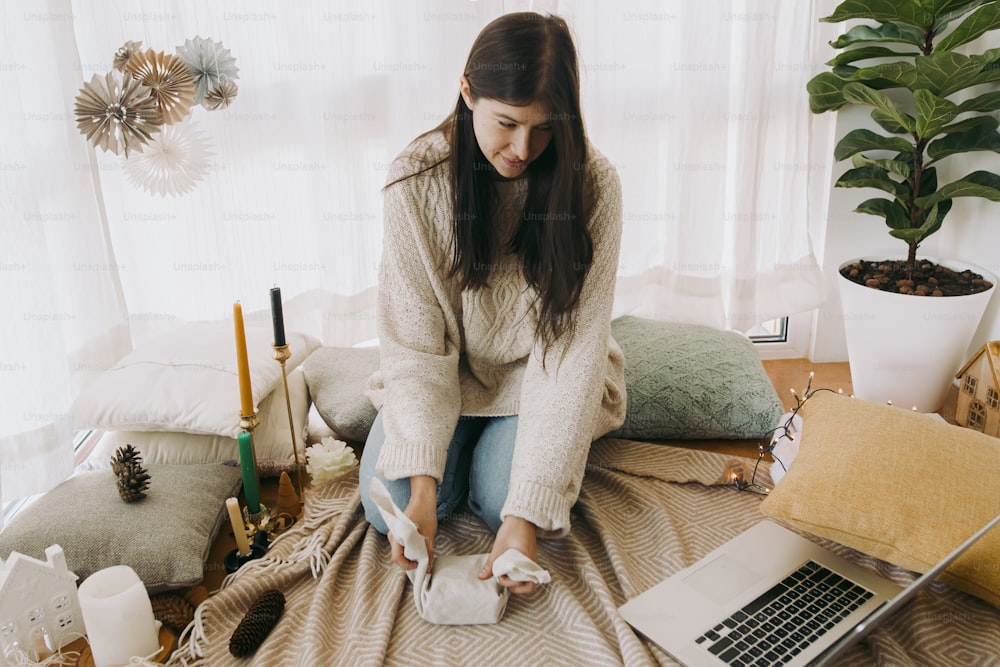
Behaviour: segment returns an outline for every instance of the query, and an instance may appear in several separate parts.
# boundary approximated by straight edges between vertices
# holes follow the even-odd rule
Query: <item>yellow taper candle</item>
[[[237,302],[233,307],[238,376],[241,406],[241,416],[249,416],[254,414],[254,409],[251,384],[244,324],[241,304]]]
[[[241,556],[245,556],[249,555],[251,551],[244,523],[241,517],[240,509],[238,500],[234,497],[231,497],[226,500],[226,505],[235,538],[238,551]]]

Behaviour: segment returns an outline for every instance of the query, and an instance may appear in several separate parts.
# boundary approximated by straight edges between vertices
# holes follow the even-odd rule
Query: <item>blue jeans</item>
[[[467,499],[469,509],[486,523],[494,533],[501,525],[500,512],[507,497],[517,424],[517,415],[500,417],[460,417],[448,450],[443,478],[437,491],[437,516],[439,521],[447,518]],[[388,528],[369,497],[369,488],[372,477],[377,476],[385,485],[397,507],[405,509],[410,499],[410,479],[388,480],[375,471],[376,463],[385,438],[381,411],[376,418],[363,449],[359,471],[361,496],[367,521],[383,534],[388,533]]]

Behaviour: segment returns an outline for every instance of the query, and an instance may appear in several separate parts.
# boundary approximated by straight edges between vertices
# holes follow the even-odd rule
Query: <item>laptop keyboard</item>
[[[863,587],[810,560],[766,592],[696,639],[697,643],[732,667],[756,667],[784,665],[874,595]]]

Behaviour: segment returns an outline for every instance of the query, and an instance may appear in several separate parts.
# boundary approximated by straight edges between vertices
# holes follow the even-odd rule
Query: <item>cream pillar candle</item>
[[[231,497],[226,500],[226,504],[229,517],[238,551],[241,556],[246,556],[250,554],[251,550],[242,516],[237,498]]]
[[[106,568],[87,577],[80,586],[78,592],[79,602],[95,667],[108,667],[128,664],[133,656],[145,657],[157,654],[159,650],[159,623],[154,619],[151,601],[143,584],[131,566],[120,565]]]

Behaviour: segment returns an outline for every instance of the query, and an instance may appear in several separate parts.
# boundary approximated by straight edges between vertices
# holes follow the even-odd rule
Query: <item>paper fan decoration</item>
[[[163,126],[160,132],[151,140],[143,153],[126,160],[123,164],[127,177],[134,185],[154,194],[177,196],[193,190],[196,185],[209,171],[211,154],[208,141],[192,122]]]
[[[228,49],[210,39],[197,36],[192,39],[187,39],[183,45],[177,47],[177,55],[187,66],[194,78],[196,86],[195,102],[203,105],[209,92],[218,87],[221,81],[227,79],[231,81],[237,79],[239,70],[236,66],[236,60]]]
[[[161,119],[164,124],[171,124],[179,121],[189,114],[194,103],[195,88],[194,79],[185,64],[177,56],[151,50],[144,52],[136,52],[125,65],[125,72],[139,80],[143,85],[149,88],[161,114]]]
[[[227,79],[222,79],[217,86],[211,89],[206,95],[201,105],[211,111],[227,108],[237,96],[238,88],[234,81]]]
[[[84,84],[75,99],[74,109],[78,128],[94,146],[118,155],[122,150],[127,158],[130,152],[142,152],[144,146],[161,125],[160,114],[155,101],[150,95],[150,89],[135,79],[113,70],[104,75],[95,74],[89,82]]]
[[[123,72],[126,64],[131,57],[141,49],[142,41],[133,41],[129,40],[113,55],[113,65],[116,70]]]

